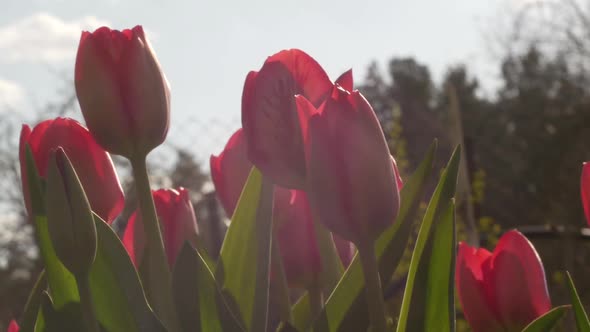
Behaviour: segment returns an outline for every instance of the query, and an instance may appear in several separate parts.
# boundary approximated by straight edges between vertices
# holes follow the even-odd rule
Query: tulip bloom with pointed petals
[[[321,220],[330,231],[358,245],[370,245],[388,227],[393,223],[398,213],[400,201],[396,177],[385,138],[376,116],[368,102],[358,91],[349,92],[337,86],[330,96],[311,117],[308,124],[305,143],[308,173],[308,193],[311,205]],[[313,107],[302,96],[298,96],[297,104],[299,108],[309,108]]]
[[[110,152],[128,157],[143,156],[163,142],[168,132],[170,100],[169,86],[156,57],[140,25],[131,29],[120,31],[102,27],[93,32],[83,32],[80,40],[75,67],[75,87],[82,112],[87,125],[99,144]]]
[[[163,189],[152,191],[154,201],[161,228],[164,245],[169,265],[172,268],[179,253],[186,240],[196,246],[198,232],[198,228],[192,204],[189,197],[189,192],[182,187],[177,190],[167,189]],[[123,243],[135,265],[139,267],[141,263],[146,244],[145,234],[140,214],[136,210],[130,218],[123,236]]]
[[[248,147],[248,156],[251,162],[276,184],[286,188],[303,189],[305,185],[306,171],[301,124],[295,103],[295,95],[304,95],[313,105],[318,106],[330,92],[333,85],[322,67],[311,57],[303,51],[296,49],[282,51],[268,58],[260,70],[249,72],[245,82],[242,98],[242,123]]]
[[[520,331],[531,322],[551,309],[551,305],[542,263],[536,251],[530,242],[518,231],[513,230],[506,233],[501,237],[493,253],[481,248],[477,249],[463,243],[459,243],[459,248],[456,267],[456,285],[463,311],[468,322],[475,332],[493,332],[500,331],[513,332]]]
[[[581,180],[581,197],[584,210],[587,222],[590,228],[590,163],[586,161],[583,165]]]
[[[61,146],[67,154],[84,188],[92,209],[96,213],[110,224],[122,210],[124,203],[124,198],[122,189],[112,161],[108,153],[98,145],[88,130],[75,120],[66,118],[57,118],[53,120],[47,120],[40,123],[31,130],[29,126],[23,125],[20,136],[19,157],[20,158],[22,187],[28,214],[32,215],[26,168],[26,145],[29,145],[39,174],[42,178],[46,178],[49,158],[52,151]]]
[[[275,186],[274,196],[273,215],[278,226],[279,250],[284,261],[288,281],[292,285],[301,285],[312,280],[314,274],[319,273],[317,248],[314,240],[315,234],[307,198],[303,191],[291,190]],[[211,156],[210,161],[212,178],[218,196],[228,216],[233,214],[240,195],[245,184],[252,165],[246,154],[246,142],[242,129],[238,129],[231,137],[222,152],[217,156]],[[352,257],[353,249],[347,240],[334,241],[344,264],[348,263]],[[304,262],[310,263],[306,266]]]
[[[16,321],[15,320],[11,320],[7,329],[7,332],[19,332],[19,327]]]

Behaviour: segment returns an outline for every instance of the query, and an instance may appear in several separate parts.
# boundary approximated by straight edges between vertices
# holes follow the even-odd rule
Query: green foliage
[[[221,249],[220,257],[215,270],[215,276],[221,286],[225,300],[244,323],[248,331],[266,331],[269,284],[272,220],[273,185],[255,168],[253,168],[244,188]]]
[[[429,331],[434,328],[438,331],[454,331],[455,310],[454,305],[454,272],[455,252],[454,199],[460,156],[459,147],[454,153],[443,173],[427,209],[413,253],[397,328],[397,332],[414,331]]]
[[[571,297],[576,323],[579,332],[590,332],[590,321],[587,314],[584,309],[579,297],[575,285],[568,271],[567,275],[568,283],[569,290],[570,288]]]
[[[549,332],[553,331],[556,326],[560,321],[567,311],[569,310],[570,306],[558,306],[549,311],[532,322],[521,332]]]

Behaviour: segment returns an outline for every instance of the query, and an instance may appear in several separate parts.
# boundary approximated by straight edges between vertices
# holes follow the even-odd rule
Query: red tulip
[[[128,30],[118,31],[103,27],[91,33],[86,31],[82,33],[77,55],[75,69],[75,85],[79,103],[87,125],[99,144],[110,152],[128,157],[143,156],[164,141],[168,131],[170,99],[169,86],[158,61],[140,25]]]
[[[295,95],[304,95],[313,105],[318,106],[332,89],[332,83],[320,65],[312,58],[301,50],[293,49],[282,51],[268,58],[260,70],[249,72],[245,82],[242,99],[242,123],[248,147],[248,157],[258,169],[276,184],[286,188],[304,189],[306,174],[306,170],[302,135],[300,122],[295,101]]]
[[[306,288],[317,283],[321,269],[321,260],[317,243],[313,221],[307,198],[305,192],[296,190],[289,190],[276,187],[274,196],[275,200],[273,214],[274,221],[277,228],[276,234],[279,250],[288,284],[292,287],[297,287]]]
[[[211,176],[221,203],[227,214],[231,217],[233,213],[251,169],[252,165],[247,157],[246,150],[246,144],[242,128],[240,128],[231,136],[224,149],[218,156],[211,156],[210,160]]]
[[[312,218],[309,210],[307,197],[303,191],[290,190],[275,186],[273,212],[278,231],[277,232],[280,253],[283,259],[288,281],[292,285],[301,285],[312,280],[320,270],[319,263]],[[233,213],[252,166],[246,155],[246,141],[241,128],[232,135],[225,148],[218,156],[211,156],[210,162],[212,178],[218,195],[227,215],[231,216]],[[350,242],[342,240],[335,242],[344,264],[348,264],[352,255]]]
[[[582,202],[587,222],[590,227],[590,163],[586,162],[583,163],[583,167],[581,179],[581,194]]]
[[[16,321],[15,320],[11,320],[7,329],[7,332],[19,332],[19,327]]]
[[[475,332],[520,331],[531,322],[551,309],[551,305],[548,293],[543,265],[533,245],[518,231],[513,230],[506,233],[501,237],[493,253],[486,250],[473,248],[464,243],[459,243],[459,248],[456,267],[456,286],[466,319]]]
[[[397,183],[385,137],[375,114],[368,102],[358,91],[349,92],[337,86],[330,96],[310,118],[305,144],[308,169],[308,194],[312,208],[316,211],[320,221],[332,232],[356,244],[369,245],[389,226],[393,223],[397,215],[400,203]],[[298,108],[313,107],[300,95],[297,100]]]
[[[167,189],[161,189],[152,192],[157,214],[161,227],[163,241],[168,260],[169,266],[173,267],[177,256],[186,240],[196,246],[198,232],[198,228],[192,204],[189,197],[189,192],[182,187],[177,190]],[[136,210],[130,218],[123,237],[123,243],[135,265],[140,266],[143,256],[146,244],[145,234],[140,214]]]
[[[20,137],[19,155],[21,168],[21,177],[25,202],[29,215],[32,214],[26,170],[26,145],[29,145],[34,158],[37,170],[42,178],[46,177],[50,153],[60,146],[65,150],[84,188],[93,211],[110,224],[123,209],[124,199],[122,189],[109,154],[100,147],[86,128],[73,119],[59,118],[54,120],[47,120],[40,123],[31,130],[29,126],[23,125]]]

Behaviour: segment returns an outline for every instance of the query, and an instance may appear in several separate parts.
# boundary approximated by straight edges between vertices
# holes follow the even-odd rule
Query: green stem
[[[167,327],[172,331],[178,331],[179,327],[174,309],[171,288],[171,277],[158,220],[152,195],[145,160],[145,156],[130,159],[132,167],[141,218],[146,236],[146,247],[144,258],[147,268],[142,274],[143,285],[147,288],[146,295],[155,312]]]
[[[310,307],[310,316],[312,323],[316,319],[321,312],[323,308],[323,303],[322,288],[318,283],[314,283],[308,287],[308,291]]]
[[[97,320],[94,313],[94,308],[91,295],[89,281],[89,276],[87,274],[76,277],[76,281],[80,297],[80,300],[82,308],[82,312],[84,323],[86,327],[86,331],[91,332],[99,332],[99,328]]]
[[[366,245],[358,245],[358,253],[363,270],[366,288],[366,298],[369,310],[370,320],[373,332],[386,332],[387,330],[386,314],[382,288],[373,243]]]

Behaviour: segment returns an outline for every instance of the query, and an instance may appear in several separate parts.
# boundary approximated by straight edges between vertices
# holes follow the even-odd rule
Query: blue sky
[[[172,87],[172,117],[171,140],[174,144],[192,148],[202,161],[211,153],[220,151],[228,135],[239,126],[241,88],[247,72],[259,68],[267,56],[285,48],[301,48],[317,59],[333,79],[349,68],[353,68],[357,81],[362,80],[369,61],[376,60],[382,64],[392,56],[414,56],[430,66],[435,78],[440,78],[449,64],[466,63],[487,85],[492,84],[496,76],[494,57],[490,55],[485,36],[494,30],[493,26],[501,12],[522,4],[526,0],[449,0],[325,1],[310,0],[288,1],[257,0],[245,1],[218,1],[110,0],[102,1],[30,0],[4,0],[0,17],[0,116],[7,108],[26,116],[55,98],[60,89],[67,88],[66,80],[72,78],[75,53],[81,29],[92,30],[102,25],[120,29],[142,24],[146,30]]]

